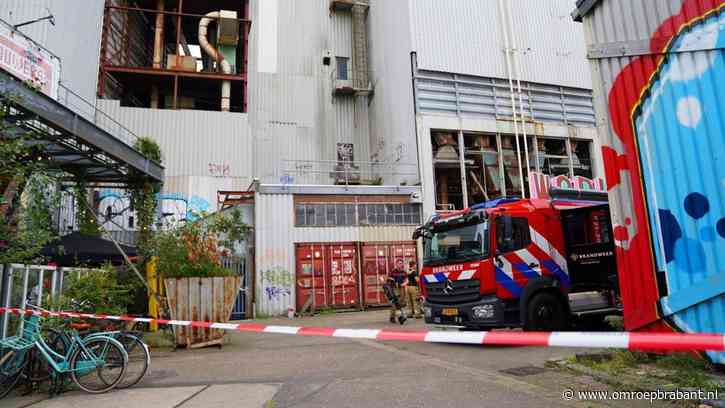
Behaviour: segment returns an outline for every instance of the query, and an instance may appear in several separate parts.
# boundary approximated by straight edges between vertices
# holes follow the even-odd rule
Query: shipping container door
[[[412,261],[417,263],[417,249],[415,243],[411,242],[388,242],[384,243],[367,243],[363,244],[363,285],[364,301],[366,306],[379,306],[389,304],[381,287],[393,269],[400,268],[407,271],[407,265]]]
[[[387,245],[383,244],[377,244],[367,243],[363,245],[363,284],[364,302],[366,306],[375,306],[387,304],[387,301],[383,292],[382,286],[389,273],[388,257],[389,249]]]
[[[327,257],[330,267],[325,269],[329,272],[329,278],[327,281],[329,289],[328,295],[330,300],[330,306],[335,307],[357,307],[359,303],[358,272],[357,261],[357,252],[355,246],[350,244],[332,244],[328,246]]]
[[[296,247],[296,259],[297,265],[296,278],[296,302],[297,310],[301,311],[305,309],[314,310],[328,305],[327,284],[325,277],[326,261],[325,247],[323,245],[305,244],[301,244]]]

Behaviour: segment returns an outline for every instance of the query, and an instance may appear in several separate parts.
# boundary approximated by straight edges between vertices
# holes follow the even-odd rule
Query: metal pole
[[[12,284],[13,270],[12,266],[8,265],[2,265],[3,271],[2,278],[3,276],[3,294],[4,300],[3,304],[6,309],[6,311],[3,315],[2,332],[2,340],[6,337],[8,323],[9,321],[9,315],[7,310],[10,306],[10,295],[12,291]]]
[[[513,76],[513,71],[511,59],[511,51],[509,37],[509,28],[506,22],[506,13],[502,0],[499,0],[499,9],[501,13],[505,45],[505,55],[510,91],[510,97],[514,127],[514,131],[516,144],[516,155],[518,164],[520,179],[520,184],[522,195],[524,192],[524,185],[522,164],[520,159],[521,155],[520,149],[518,121],[516,110],[515,96]]]
[[[44,272],[44,268],[39,269],[38,284],[37,282],[38,293],[37,306],[42,306],[43,285]]]
[[[460,171],[460,175],[461,187],[463,198],[463,209],[468,208],[469,206],[468,193],[466,173],[465,158],[465,142],[462,130],[459,130],[458,133],[459,157]]]
[[[524,142],[524,148],[526,168],[528,174],[530,170],[530,164],[528,150],[528,146],[526,126],[523,103],[520,66],[518,54],[519,53],[518,46],[518,41],[516,32],[513,28],[513,24],[511,6],[511,2],[508,0],[506,2],[507,6],[508,16],[507,20],[509,28],[511,31],[513,52],[512,50],[512,56],[518,90],[519,106],[520,117],[522,126],[522,131]],[[522,198],[526,198],[527,196],[522,183]]]
[[[30,268],[26,265],[24,270],[23,283],[23,289],[21,293],[21,300],[20,309],[25,310],[26,308],[27,289],[29,277]],[[24,319],[20,318],[19,332],[22,332],[24,325]]]
[[[51,302],[55,301],[57,298],[57,284],[58,272],[57,268],[53,268],[52,270],[51,287]]]

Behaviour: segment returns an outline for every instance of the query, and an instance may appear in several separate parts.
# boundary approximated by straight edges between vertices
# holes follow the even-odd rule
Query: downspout
[[[224,58],[209,42],[207,38],[208,28],[209,25],[212,21],[220,18],[220,11],[207,13],[200,21],[199,26],[198,39],[200,47],[213,59],[220,63],[223,74],[231,74],[232,72],[231,65]],[[221,99],[221,112],[230,112],[231,81],[226,80],[222,82]]]
[[[516,111],[516,106],[514,92],[514,86],[512,74],[512,65],[510,55],[510,45],[508,27],[505,8],[503,4],[503,0],[499,0],[498,3],[500,14],[501,12],[504,36],[505,48],[505,54],[508,78],[510,87],[510,95],[515,135],[517,159],[522,193],[525,197],[523,174],[522,164],[520,158],[520,151],[519,136],[518,123]]]
[[[512,52],[513,64],[515,68],[515,76],[517,84],[519,101],[520,116],[522,127],[522,131],[524,143],[525,162],[526,164],[527,174],[531,171],[528,148],[527,134],[523,103],[519,57],[518,41],[516,31],[514,28],[512,17],[511,2],[510,0],[506,0],[508,16],[508,26],[511,31],[513,51]],[[522,185],[522,190],[523,198],[527,197]]]

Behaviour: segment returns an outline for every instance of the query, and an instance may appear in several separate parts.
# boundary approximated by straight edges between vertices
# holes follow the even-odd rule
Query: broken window
[[[504,177],[505,181],[506,195],[510,197],[515,196],[522,197],[521,181],[523,176],[525,181],[525,174],[522,163],[521,170],[519,167],[520,159],[517,154],[514,136],[501,136],[502,156],[504,167]],[[520,144],[520,150],[524,147]],[[524,172],[522,176],[521,172]]]
[[[457,134],[452,132],[432,132],[433,152],[433,159],[436,189],[436,209],[445,211],[465,208],[464,207],[463,193],[461,175],[461,166],[458,149]]]
[[[544,138],[540,137],[538,139],[539,159],[541,163],[541,172],[552,176],[565,175],[569,175],[570,171],[570,162],[565,139]]]
[[[495,135],[476,134],[464,135],[466,147],[465,153],[466,173],[469,206],[500,197],[502,193],[501,187],[502,181],[500,167],[499,154]]]
[[[570,139],[571,153],[571,159],[574,175],[575,176],[580,176],[592,179],[593,175],[591,157],[591,147],[592,143],[589,141]]]

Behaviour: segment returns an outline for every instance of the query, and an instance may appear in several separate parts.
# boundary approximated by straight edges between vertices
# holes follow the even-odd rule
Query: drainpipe
[[[515,68],[515,76],[517,84],[519,101],[520,117],[522,125],[522,130],[524,143],[525,163],[526,163],[527,175],[531,168],[529,157],[527,136],[526,123],[524,112],[520,70],[518,42],[516,31],[514,28],[512,17],[511,2],[510,0],[506,0],[508,16],[508,26],[511,31],[512,41],[512,52],[513,64]],[[526,198],[526,193],[522,188],[523,198]]]
[[[209,25],[212,21],[221,18],[220,11],[207,13],[204,18],[202,18],[199,24],[198,40],[201,48],[213,59],[219,62],[223,73],[228,74],[232,73],[231,65],[224,58],[209,42],[207,38],[208,28]],[[222,83],[221,112],[230,112],[231,81],[223,81]]]
[[[505,8],[503,4],[503,0],[499,0],[498,3],[500,13],[502,18],[501,21],[503,28],[505,47],[505,54],[510,91],[510,95],[516,144],[516,149],[522,195],[525,197],[525,189],[523,177],[523,171],[520,156],[519,134],[514,91],[514,86],[512,74],[512,65],[510,55],[510,50],[509,31],[506,16]]]
[[[163,47],[164,39],[163,37],[165,21],[163,11],[164,13],[165,7],[164,0],[158,0],[157,5],[157,11],[155,25],[154,47],[153,58],[153,69],[162,69]],[[157,85],[152,86],[151,104],[151,108],[158,109],[159,105],[159,89]]]

